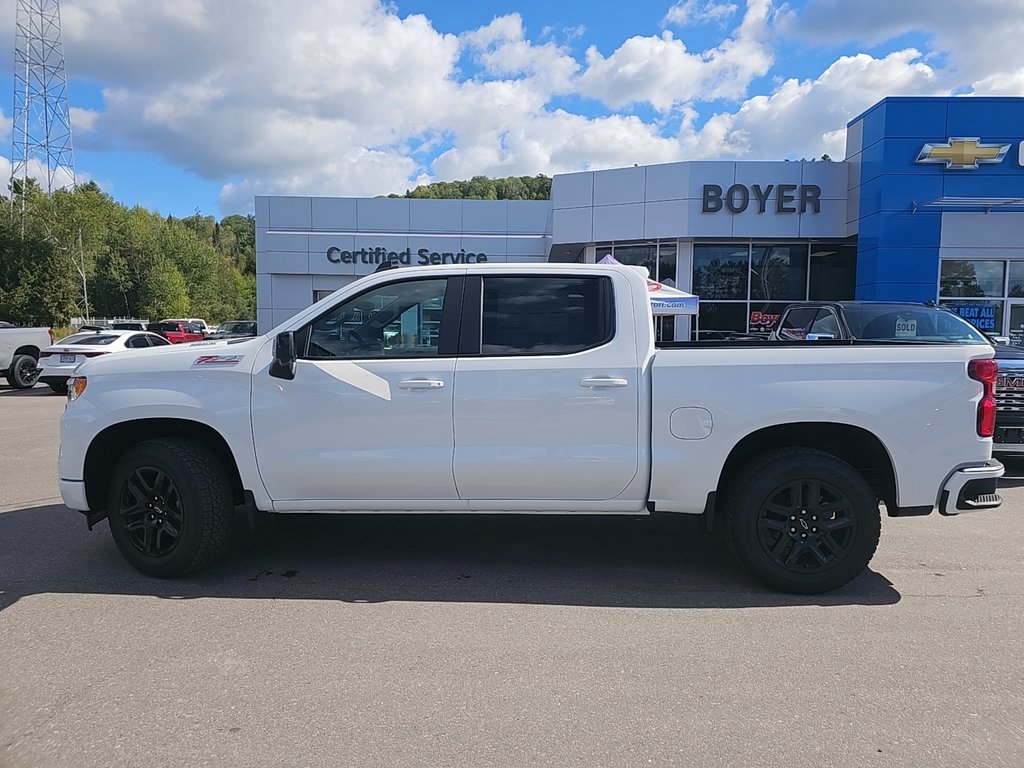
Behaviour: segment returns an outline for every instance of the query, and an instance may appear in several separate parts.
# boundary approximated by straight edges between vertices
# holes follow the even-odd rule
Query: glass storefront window
[[[748,294],[749,246],[723,245],[693,245],[693,292],[700,297],[701,302],[719,299],[730,299],[747,300]]]
[[[806,299],[807,283],[807,245],[754,245],[752,249],[750,271],[750,299],[755,300],[802,300]]]
[[[616,245],[613,251],[613,257],[622,264],[645,267],[648,271],[648,275],[653,279],[657,279],[657,244],[644,244],[642,245]]]
[[[747,328],[747,302],[730,303],[720,302],[700,302],[697,326],[697,339],[702,340],[712,340],[725,338],[732,333],[744,333]]]
[[[940,288],[939,295],[943,297],[1002,297],[1004,289],[1005,261],[964,260],[942,260],[941,265]]]
[[[675,242],[668,244],[660,244],[659,249],[658,261],[657,280],[671,287],[676,287],[677,271],[677,248]]]
[[[1009,280],[1008,285],[1008,296],[1012,298],[1024,297],[1024,262],[1012,261],[1008,263]]]
[[[992,334],[1000,334],[1003,327],[1003,301],[996,301],[942,300],[940,304],[949,308],[981,331]]]
[[[856,288],[856,267],[857,245],[849,244],[817,243],[811,245],[810,258],[808,298],[812,300],[844,301],[854,299]]]

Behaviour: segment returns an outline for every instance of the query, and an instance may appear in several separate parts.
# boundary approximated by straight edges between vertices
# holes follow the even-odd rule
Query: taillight
[[[107,351],[89,351],[83,352],[76,353],[88,358],[96,357],[102,355],[107,354]]]
[[[995,386],[998,373],[998,363],[992,359],[970,360],[968,367],[968,373],[969,377],[982,383],[984,388],[982,397],[978,405],[977,420],[977,435],[983,437],[993,437],[995,429],[997,406],[995,398]]]
[[[39,355],[39,359],[41,359],[49,357],[55,353],[48,351],[41,351]]]

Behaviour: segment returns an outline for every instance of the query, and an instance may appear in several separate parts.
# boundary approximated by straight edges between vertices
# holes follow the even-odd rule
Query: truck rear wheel
[[[172,577],[199,569],[223,553],[228,544],[233,507],[230,483],[220,462],[211,451],[199,442],[181,439],[161,438],[143,442],[129,449],[119,461],[113,473],[108,491],[107,507],[111,533],[121,554],[138,570],[150,576]]]
[[[16,354],[13,358],[7,373],[8,384],[12,387],[18,389],[27,389],[33,387],[37,382],[39,375],[36,358],[28,354]]]
[[[818,450],[793,448],[772,451],[752,461],[740,474],[729,498],[727,513],[728,538],[735,555],[748,570],[770,586],[786,592],[812,594],[834,590],[848,583],[866,568],[877,547],[881,526],[878,501],[865,479],[848,464],[836,457]]]

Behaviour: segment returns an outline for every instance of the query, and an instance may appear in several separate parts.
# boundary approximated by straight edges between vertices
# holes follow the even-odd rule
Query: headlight
[[[83,376],[73,376],[68,379],[67,386],[67,397],[69,402],[72,402],[83,394],[87,386],[87,377]]]

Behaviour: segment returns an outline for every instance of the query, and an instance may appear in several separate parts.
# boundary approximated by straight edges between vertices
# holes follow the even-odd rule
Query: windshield
[[[218,333],[250,333],[255,335],[256,330],[255,326],[257,323],[249,321],[237,321],[223,324],[219,329]]]
[[[57,343],[59,345],[104,345],[109,344],[120,337],[116,335],[106,335],[94,333],[79,333],[65,338]]]
[[[970,323],[949,311],[927,306],[904,308],[881,306],[862,305],[854,309],[847,309],[846,318],[853,336],[860,339],[950,342],[972,344],[990,344],[989,340]]]

